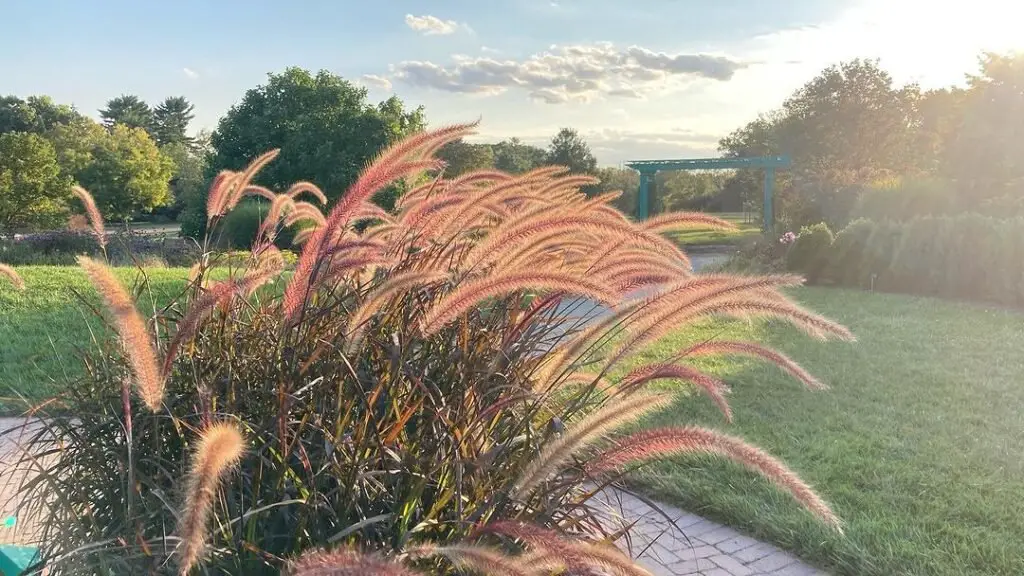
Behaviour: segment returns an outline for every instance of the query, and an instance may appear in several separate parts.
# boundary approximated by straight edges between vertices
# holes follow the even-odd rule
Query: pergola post
[[[637,219],[641,221],[648,219],[650,212],[650,178],[652,174],[642,170],[640,173],[639,187],[637,201]]]
[[[763,223],[763,231],[766,236],[770,238],[773,234],[774,225],[773,192],[775,180],[775,167],[766,167],[764,171],[764,182]]]

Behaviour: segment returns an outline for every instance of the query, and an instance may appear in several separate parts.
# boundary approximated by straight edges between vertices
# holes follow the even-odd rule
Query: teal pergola
[[[763,231],[767,234],[772,234],[774,226],[774,214],[772,204],[776,169],[790,167],[791,159],[787,156],[763,156],[765,157],[658,160],[631,161],[624,164],[640,172],[640,179],[637,202],[637,220],[647,219],[650,214],[650,182],[658,171],[723,169],[764,169],[764,189]]]

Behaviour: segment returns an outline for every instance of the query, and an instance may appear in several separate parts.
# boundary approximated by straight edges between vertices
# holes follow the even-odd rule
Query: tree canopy
[[[8,132],[0,135],[0,234],[10,234],[25,228],[55,225],[62,220],[66,212],[66,203],[70,195],[70,180],[61,176],[56,153],[52,145],[40,135],[24,132]]]
[[[149,211],[169,203],[171,199],[168,184],[174,169],[172,160],[162,153],[142,128],[130,128],[124,125],[114,125],[110,132],[95,142],[90,151],[92,160],[75,174],[75,179],[93,195],[100,210],[110,220],[126,219],[137,211]]]
[[[407,134],[421,130],[424,126],[423,109],[407,110],[398,98],[393,97],[377,105],[367,102],[367,90],[326,71],[315,74],[293,66],[278,74],[269,73],[267,83],[247,91],[241,102],[231,108],[221,120],[211,138],[212,149],[211,170],[240,169],[257,156],[273,148],[280,148],[280,155],[259,173],[260,184],[281,188],[301,180],[313,181],[333,200],[340,196],[355,179],[362,168],[383,148]]]
[[[99,112],[104,125],[109,129],[119,124],[132,128],[141,128],[148,131],[153,128],[154,120],[153,112],[149,105],[138,96],[125,94],[108,101],[106,107]]]
[[[189,125],[194,116],[193,111],[195,106],[182,96],[167,98],[154,108],[152,116],[152,132],[154,139],[159,146],[175,144],[191,144],[192,140],[187,133]]]
[[[588,145],[575,129],[569,128],[562,128],[552,140],[547,151],[546,164],[567,166],[571,173],[584,174],[595,174],[597,167],[597,162]]]

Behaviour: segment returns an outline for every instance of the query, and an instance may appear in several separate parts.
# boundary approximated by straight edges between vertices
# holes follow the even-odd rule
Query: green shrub
[[[951,214],[959,210],[955,184],[949,180],[920,178],[898,178],[877,183],[862,190],[855,205],[850,213],[852,218],[865,218],[876,221],[891,220],[904,221],[923,216]]]
[[[75,231],[53,231],[28,235],[14,240],[0,240],[0,262],[12,265],[75,265],[77,255],[100,257],[104,254],[96,240],[91,234]],[[191,239],[154,237],[143,234],[119,233],[107,236],[106,258],[115,265],[132,265],[142,260],[160,261],[170,266],[189,266],[197,261],[200,250]]]
[[[860,268],[858,284],[874,289],[885,290],[895,290],[892,270],[894,254],[902,239],[904,228],[902,224],[890,221],[877,222],[873,232],[868,238]]]
[[[928,295],[1019,305],[1024,304],[1021,284],[1024,279],[1024,218],[996,219],[976,214],[965,214],[955,216],[923,217],[904,222],[886,221],[875,223],[864,220],[854,222],[836,236],[830,256],[828,277],[841,284]]]
[[[697,447],[723,454],[771,477],[827,523],[838,522],[826,505],[776,462],[735,440],[703,428],[662,428],[604,441],[618,427],[667,403],[671,396],[644,390],[648,382],[667,378],[695,382],[729,415],[723,383],[693,367],[691,357],[701,354],[750,354],[777,362],[811,387],[818,383],[789,360],[754,343],[700,341],[698,350],[664,364],[634,368],[609,389],[605,376],[680,325],[722,314],[784,318],[813,335],[851,338],[847,330],[796,306],[777,288],[795,283],[787,276],[692,277],[674,244],[582,194],[570,176],[535,177],[515,187],[482,173],[473,181],[448,181],[405,198],[393,222],[376,222],[357,233],[354,216],[374,212],[366,203],[385,177],[423,170],[427,151],[467,134],[468,128],[447,128],[396,146],[365,173],[306,244],[294,270],[285,271],[276,249],[256,254],[245,273],[213,285],[201,265],[185,294],[149,322],[131,305],[131,297],[101,263],[81,262],[107,303],[115,331],[128,346],[105,340],[85,358],[86,377],[65,382],[60,396],[35,409],[44,426],[16,468],[31,466],[40,473],[21,490],[26,514],[43,509],[41,556],[51,573],[161,573],[172,563],[186,574],[199,562],[211,574],[277,574],[287,560],[333,546],[352,546],[393,559],[426,543],[488,542],[480,528],[501,532],[523,521],[561,535],[603,540],[592,505],[593,485],[617,480],[624,468]],[[442,575],[454,572],[447,560],[426,560],[416,566]],[[561,206],[553,209],[538,192],[560,190]],[[638,289],[657,289],[638,308],[629,297]],[[608,305],[586,314],[580,296]],[[494,202],[486,211],[473,209],[484,193]]]
[[[783,272],[787,269],[785,259],[788,246],[778,239],[771,239],[760,236],[758,237],[744,240],[738,245],[736,250],[720,268],[723,271],[766,274]]]
[[[866,219],[858,219],[848,225],[835,236],[829,256],[825,276],[834,282],[843,285],[864,287],[862,281],[865,276],[863,271],[865,258],[869,239],[875,231],[877,226],[874,222]]]
[[[828,264],[830,250],[834,239],[831,231],[824,222],[810,226],[806,226],[802,228],[786,255],[786,264],[788,269],[802,273],[810,284],[817,283],[821,278]]]

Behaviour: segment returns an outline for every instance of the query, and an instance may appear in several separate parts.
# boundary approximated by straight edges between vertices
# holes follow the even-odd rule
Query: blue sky
[[[8,25],[0,39],[0,93],[48,94],[93,116],[109,97],[133,92],[153,103],[169,95],[186,95],[196,106],[195,128],[214,128],[219,117],[270,72],[292,65],[329,70],[366,86],[375,101],[395,93],[411,105],[423,104],[433,124],[482,118],[479,140],[495,140],[512,135],[541,145],[562,126],[572,126],[584,133],[602,164],[612,164],[631,159],[712,155],[718,138],[769,109],[827,65],[854,57],[878,57],[899,83],[913,81],[929,87],[962,82],[965,73],[973,71],[980,51],[1024,48],[1024,37],[1015,29],[1024,11],[1016,0],[772,0],[549,0],[351,1],[181,0],[175,4],[121,0],[12,0],[3,7]]]

